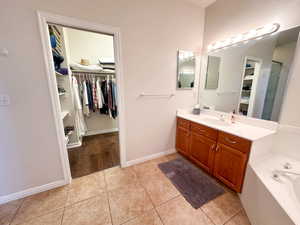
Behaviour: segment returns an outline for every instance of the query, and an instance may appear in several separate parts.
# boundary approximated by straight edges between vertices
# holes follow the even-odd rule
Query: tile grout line
[[[143,189],[151,202],[151,203],[153,207],[153,208],[149,210],[142,214],[143,215],[142,216],[149,212],[149,211],[154,210],[157,214],[162,224],[164,225],[164,224],[157,211],[155,207],[155,205],[152,200],[149,194],[146,189],[142,184],[139,177],[136,172],[134,168],[131,168],[131,170],[132,170],[136,177],[136,182],[134,183],[138,183]],[[140,216],[142,215],[138,215],[138,216],[135,217],[126,221],[124,221],[126,222],[119,224],[122,225],[131,221],[138,218]]]
[[[66,207],[64,207],[62,215],[61,222],[60,224],[62,225],[63,223],[63,221],[65,213]]]
[[[205,213],[206,212],[202,209],[202,205],[199,209],[201,210],[206,217],[210,220],[213,225],[216,225],[212,219],[211,219],[209,215]]]
[[[202,208],[202,206],[208,203],[207,201],[205,204],[204,204],[199,208],[204,214],[211,222],[213,225],[216,225],[214,221],[212,219]],[[228,192],[225,190],[224,189],[225,193],[224,191],[223,195]],[[226,223],[226,222],[222,224],[223,225]],[[221,196],[220,194],[219,198]]]
[[[70,191],[70,187],[68,187],[67,192],[67,198],[65,204],[63,208],[63,212],[61,220],[61,224],[60,222],[61,225],[63,224],[63,220],[65,213],[66,208],[67,206],[66,207],[69,197]]]
[[[56,212],[54,211],[60,210],[65,208],[65,206],[63,206],[55,209],[51,209],[51,210],[46,212],[46,213],[41,214],[34,217],[23,220],[20,222],[14,225],[18,225],[22,223],[31,221],[42,217],[50,214]],[[12,225],[12,222],[14,221],[11,221],[10,225]]]
[[[107,200],[108,202],[109,212],[111,220],[111,224],[114,225],[113,219],[112,216],[111,204],[109,198],[109,193],[108,186],[106,178],[106,175],[103,169],[103,173],[105,185]]]
[[[16,216],[24,202],[25,202],[25,198],[24,198],[18,207],[16,211],[11,219],[9,223],[9,225],[12,224],[13,220],[17,217]]]
[[[137,177],[138,181],[145,191],[153,205],[154,209],[160,220],[163,225],[165,225],[165,224],[158,211],[157,212],[157,208],[165,204],[174,199],[179,197],[180,195],[181,197],[181,193],[178,191],[179,194],[168,200],[156,206],[150,196],[150,195],[147,190],[142,184],[140,180],[141,179]]]
[[[230,217],[228,218],[230,219],[225,220],[225,222],[220,225],[224,225],[232,219],[243,210],[243,207],[240,208],[242,209],[240,209]],[[200,208],[202,212],[206,215],[213,224],[215,224],[211,217],[202,209],[202,205]],[[226,191],[225,190],[225,194],[230,192]]]
[[[147,190],[144,186],[144,184],[143,186],[139,178],[137,176],[137,179],[139,183],[144,190],[146,194],[150,200],[153,206],[153,208],[160,220],[163,225],[165,225],[160,215],[157,210],[155,205],[152,199],[151,198],[151,197]]]
[[[23,220],[15,225],[18,225],[22,223],[37,219],[50,214],[58,210],[64,209],[67,206],[61,206],[63,207],[59,207],[55,209],[52,209],[48,211],[38,215],[34,217]],[[19,210],[25,201],[25,199],[21,204],[17,210],[17,211],[14,215],[14,216],[10,222],[9,225],[12,225],[13,220],[15,219],[17,214],[19,211]],[[29,195],[28,197],[30,197]],[[25,198],[27,198],[26,196]]]
[[[149,194],[146,189],[142,184],[139,177],[136,172],[134,168],[131,168],[131,169],[135,175],[136,179],[136,182],[134,183],[137,183],[142,187],[149,199],[153,207],[154,208],[147,211],[143,214],[141,215],[145,215],[148,212],[152,210],[155,210],[156,212],[155,207],[155,206]],[[137,216],[133,218],[128,220],[125,222],[121,224],[120,225],[124,224],[135,219],[139,217],[140,216]],[[161,222],[163,223],[162,220]]]
[[[86,201],[99,196],[100,195],[106,192],[107,192],[106,186],[107,188],[106,181],[105,182],[105,189],[104,191],[100,193],[89,197],[75,202],[68,204],[64,207],[67,207],[65,208],[70,207],[76,204],[80,203],[84,201]],[[101,171],[99,171],[82,177],[84,177],[94,174],[95,176],[95,173],[103,172],[104,174],[104,170]],[[96,183],[99,189],[100,188],[101,190],[101,187],[100,187],[98,182],[96,178]],[[105,180],[105,175],[104,178]],[[77,179],[79,178],[74,178]],[[69,189],[68,192],[70,191]]]
[[[159,204],[160,205],[158,205],[154,207],[158,208],[171,201],[179,197],[183,197],[181,194],[181,192],[179,195],[175,196],[168,200],[164,202]]]
[[[135,170],[132,168],[128,167],[134,174],[136,178],[136,181],[133,183],[136,183],[140,185],[144,190],[147,195],[149,194],[147,192],[141,183],[140,182]],[[136,216],[123,222],[120,224],[117,225],[122,225],[129,222],[134,220],[138,218],[138,217],[142,215],[137,215],[139,216]],[[153,206],[153,209],[151,209],[142,214],[143,215],[144,215],[148,212],[154,209],[154,205],[150,197],[151,196],[148,196]],[[121,188],[120,186],[119,188]]]
[[[240,211],[239,209],[237,213],[236,213],[223,223],[222,225],[224,225],[230,221],[242,211],[243,210],[241,207]]]

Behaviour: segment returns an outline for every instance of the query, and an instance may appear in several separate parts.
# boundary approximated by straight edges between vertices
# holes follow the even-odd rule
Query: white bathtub
[[[255,151],[261,150],[264,154],[255,154],[250,159],[247,170],[243,189],[240,198],[252,225],[300,225],[300,176],[289,174],[279,176],[279,180],[274,180],[273,175],[274,171],[279,170],[283,170],[300,173],[300,131],[292,134],[283,129],[284,132],[281,131],[272,138],[266,141],[271,141],[273,145],[269,143],[261,143],[260,146],[255,146]],[[284,169],[284,163],[289,162],[292,166],[292,168],[288,170]],[[272,148],[266,151],[266,147]]]

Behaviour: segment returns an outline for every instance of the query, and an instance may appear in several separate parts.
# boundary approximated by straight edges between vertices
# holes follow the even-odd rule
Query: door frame
[[[120,161],[121,167],[126,167],[126,145],[125,141],[126,131],[125,127],[124,92],[124,88],[123,69],[121,57],[121,32],[119,28],[91,22],[75,18],[58,15],[42,11],[37,11],[40,32],[43,51],[45,65],[46,67],[46,78],[49,89],[49,94],[51,99],[52,111],[54,118],[54,122],[56,130],[57,140],[59,144],[60,157],[64,175],[65,182],[70,183],[72,179],[70,169],[67,147],[65,143],[63,122],[60,115],[60,106],[59,97],[57,94],[57,82],[53,74],[55,74],[54,65],[52,58],[50,39],[48,32],[48,23],[56,24],[61,26],[73,28],[105,34],[113,35],[115,62],[115,66],[117,85],[118,93],[117,91],[119,118],[118,122],[119,134]]]

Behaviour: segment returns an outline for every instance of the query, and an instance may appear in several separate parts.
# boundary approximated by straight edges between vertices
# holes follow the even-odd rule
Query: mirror
[[[207,53],[203,58],[202,63],[199,92],[200,103],[203,107],[218,111],[229,112],[235,111],[237,113],[246,116],[267,120],[278,121],[284,96],[287,88],[287,83],[289,76],[289,71],[293,62],[294,55],[297,43],[300,27],[296,27],[259,40],[249,41],[245,43],[216,51]]]
[[[217,89],[218,87],[219,76],[219,72],[220,66],[221,58],[216,56],[208,56],[207,68],[206,77],[205,89]]]
[[[185,51],[179,50],[177,56],[177,89],[191,89],[194,87],[195,77],[195,70],[196,60],[194,52],[189,51]]]

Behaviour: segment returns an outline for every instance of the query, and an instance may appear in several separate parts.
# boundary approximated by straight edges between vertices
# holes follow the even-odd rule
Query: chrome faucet
[[[283,167],[285,168],[283,169],[291,169],[292,167],[292,165],[288,162],[286,162]]]

